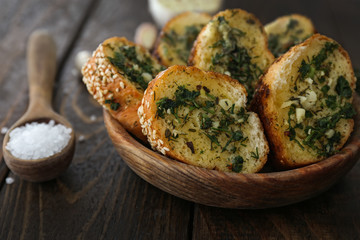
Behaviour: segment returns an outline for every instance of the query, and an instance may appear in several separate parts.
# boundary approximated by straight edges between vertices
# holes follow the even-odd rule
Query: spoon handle
[[[28,42],[27,53],[28,83],[29,81],[29,105],[28,112],[38,112],[44,110],[51,109],[51,103],[55,78],[56,70],[56,46],[54,41],[50,34],[44,30],[35,30],[31,35]]]

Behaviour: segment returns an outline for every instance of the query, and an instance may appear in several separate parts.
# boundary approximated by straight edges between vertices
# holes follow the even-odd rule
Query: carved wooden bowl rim
[[[296,169],[275,172],[246,174],[240,173],[228,173],[215,170],[210,170],[186,164],[169,158],[154,151],[140,143],[125,130],[108,112],[104,109],[104,121],[109,135],[116,149],[122,158],[133,171],[146,181],[168,193],[187,200],[206,205],[225,208],[258,209],[282,206],[306,200],[323,192],[329,188],[352,168],[360,156],[360,130],[358,126],[360,119],[359,113],[355,118],[354,130],[348,141],[340,152],[320,162]],[[357,112],[360,113],[360,99],[356,94],[353,104]]]

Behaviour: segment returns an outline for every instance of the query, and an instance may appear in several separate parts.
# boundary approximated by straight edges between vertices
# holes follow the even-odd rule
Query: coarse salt
[[[83,142],[85,140],[85,136],[84,135],[80,135],[78,139],[79,142]]]
[[[14,178],[10,177],[8,177],[4,180],[7,182],[5,183],[9,185],[13,183],[14,183]]]
[[[5,148],[10,151],[12,155],[18,158],[26,160],[34,160],[47,157],[54,155],[64,149],[68,143],[71,137],[72,128],[67,128],[61,124],[55,124],[55,120],[50,120],[49,123],[40,123],[36,122],[28,123],[24,126],[18,127],[11,131],[9,135],[10,139]]]
[[[6,127],[2,127],[1,130],[1,134],[6,134],[8,130],[8,128]]]
[[[97,117],[95,115],[91,115],[90,118],[90,119],[92,122],[96,121]]]

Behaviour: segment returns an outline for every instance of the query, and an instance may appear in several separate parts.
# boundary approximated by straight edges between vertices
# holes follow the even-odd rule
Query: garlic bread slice
[[[316,32],[315,28],[311,20],[305,16],[298,14],[292,14],[290,15],[282,16],[269,23],[265,25],[264,29],[268,36],[268,42],[269,48],[275,57],[281,56],[293,46],[302,42]]]
[[[243,84],[247,90],[249,99],[251,99],[257,82],[263,71],[267,69],[269,65],[273,62],[274,57],[268,49],[267,44],[267,37],[260,21],[252,14],[240,9],[233,9],[220,12],[214,16],[210,22],[204,27],[198,36],[189,59],[189,64],[206,71],[213,71],[228,75]]]
[[[264,125],[276,165],[285,168],[292,168],[306,165],[320,161],[332,155],[342,148],[352,132],[354,124],[353,117],[355,113],[352,103],[356,80],[348,54],[337,42],[323,35],[315,34],[304,42],[292,48],[278,59],[268,70],[262,78],[260,86],[254,97],[254,101],[252,105],[258,113]]]
[[[154,54],[164,66],[181,65],[187,65],[188,58],[194,42],[199,33],[203,26],[207,24],[211,20],[211,16],[206,13],[189,12],[185,12],[171,19],[163,28],[160,34],[156,44]]]
[[[100,44],[86,64],[82,67],[83,80],[90,94],[105,108],[109,111],[111,115],[119,121],[124,127],[127,130],[139,138],[145,140],[140,127],[137,111],[142,99],[144,90],[146,89],[148,84],[163,68],[151,55],[146,49],[129,41],[122,37],[114,37],[106,40]]]
[[[267,160],[267,155],[269,150],[262,126],[257,114],[246,110],[246,90],[239,82],[225,75],[212,72],[206,72],[194,67],[188,67],[175,65],[160,73],[150,84],[144,95],[142,103],[138,110],[141,125],[152,147],[167,156],[189,164],[209,169],[214,169],[229,172],[236,172],[251,173],[259,171]]]

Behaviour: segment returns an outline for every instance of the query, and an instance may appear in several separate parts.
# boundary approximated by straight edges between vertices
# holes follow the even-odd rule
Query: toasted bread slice
[[[82,69],[83,81],[86,85],[89,92],[101,105],[109,111],[111,115],[119,121],[124,127],[127,130],[142,140],[147,140],[142,133],[137,114],[137,110],[141,102],[144,91],[149,83],[163,67],[154,59],[146,49],[127,40],[124,38],[114,37],[104,41],[94,52],[92,56]]]
[[[246,111],[246,89],[235,80],[225,75],[212,72],[206,72],[194,67],[188,67],[175,65],[160,73],[150,84],[144,95],[142,103],[138,110],[141,125],[152,147],[165,155],[183,162],[209,169],[213,169],[230,172],[238,172],[251,173],[259,171],[267,160],[268,146],[261,123],[256,113]]]
[[[260,76],[275,59],[267,47],[267,37],[259,20],[252,14],[240,9],[232,9],[223,11],[214,16],[212,20],[204,27],[198,36],[189,59],[189,64],[206,71],[213,71],[226,74],[242,83],[247,90],[249,99],[251,99],[257,82]]]
[[[345,143],[352,132],[354,123],[352,118],[355,114],[355,109],[351,106],[356,82],[351,62],[347,53],[340,45],[333,40],[322,35],[315,34],[304,42],[292,48],[275,62],[262,77],[260,86],[255,94],[254,101],[252,105],[259,114],[264,126],[271,148],[272,153],[275,157],[275,165],[284,168],[292,168],[306,165],[317,162],[326,158],[337,152]]]
[[[265,30],[268,36],[268,42],[269,48],[275,57],[277,57],[283,54],[287,51],[293,46],[302,42],[316,32],[315,28],[311,20],[305,16],[298,14],[292,14],[290,15],[282,16],[269,23],[264,26]]]
[[[161,33],[158,38],[156,47],[155,48],[154,55],[158,57],[159,61],[165,66],[180,65],[187,65],[188,58],[194,42],[202,27],[206,25],[211,19],[210,15],[206,13],[185,12],[171,19],[163,28]]]

